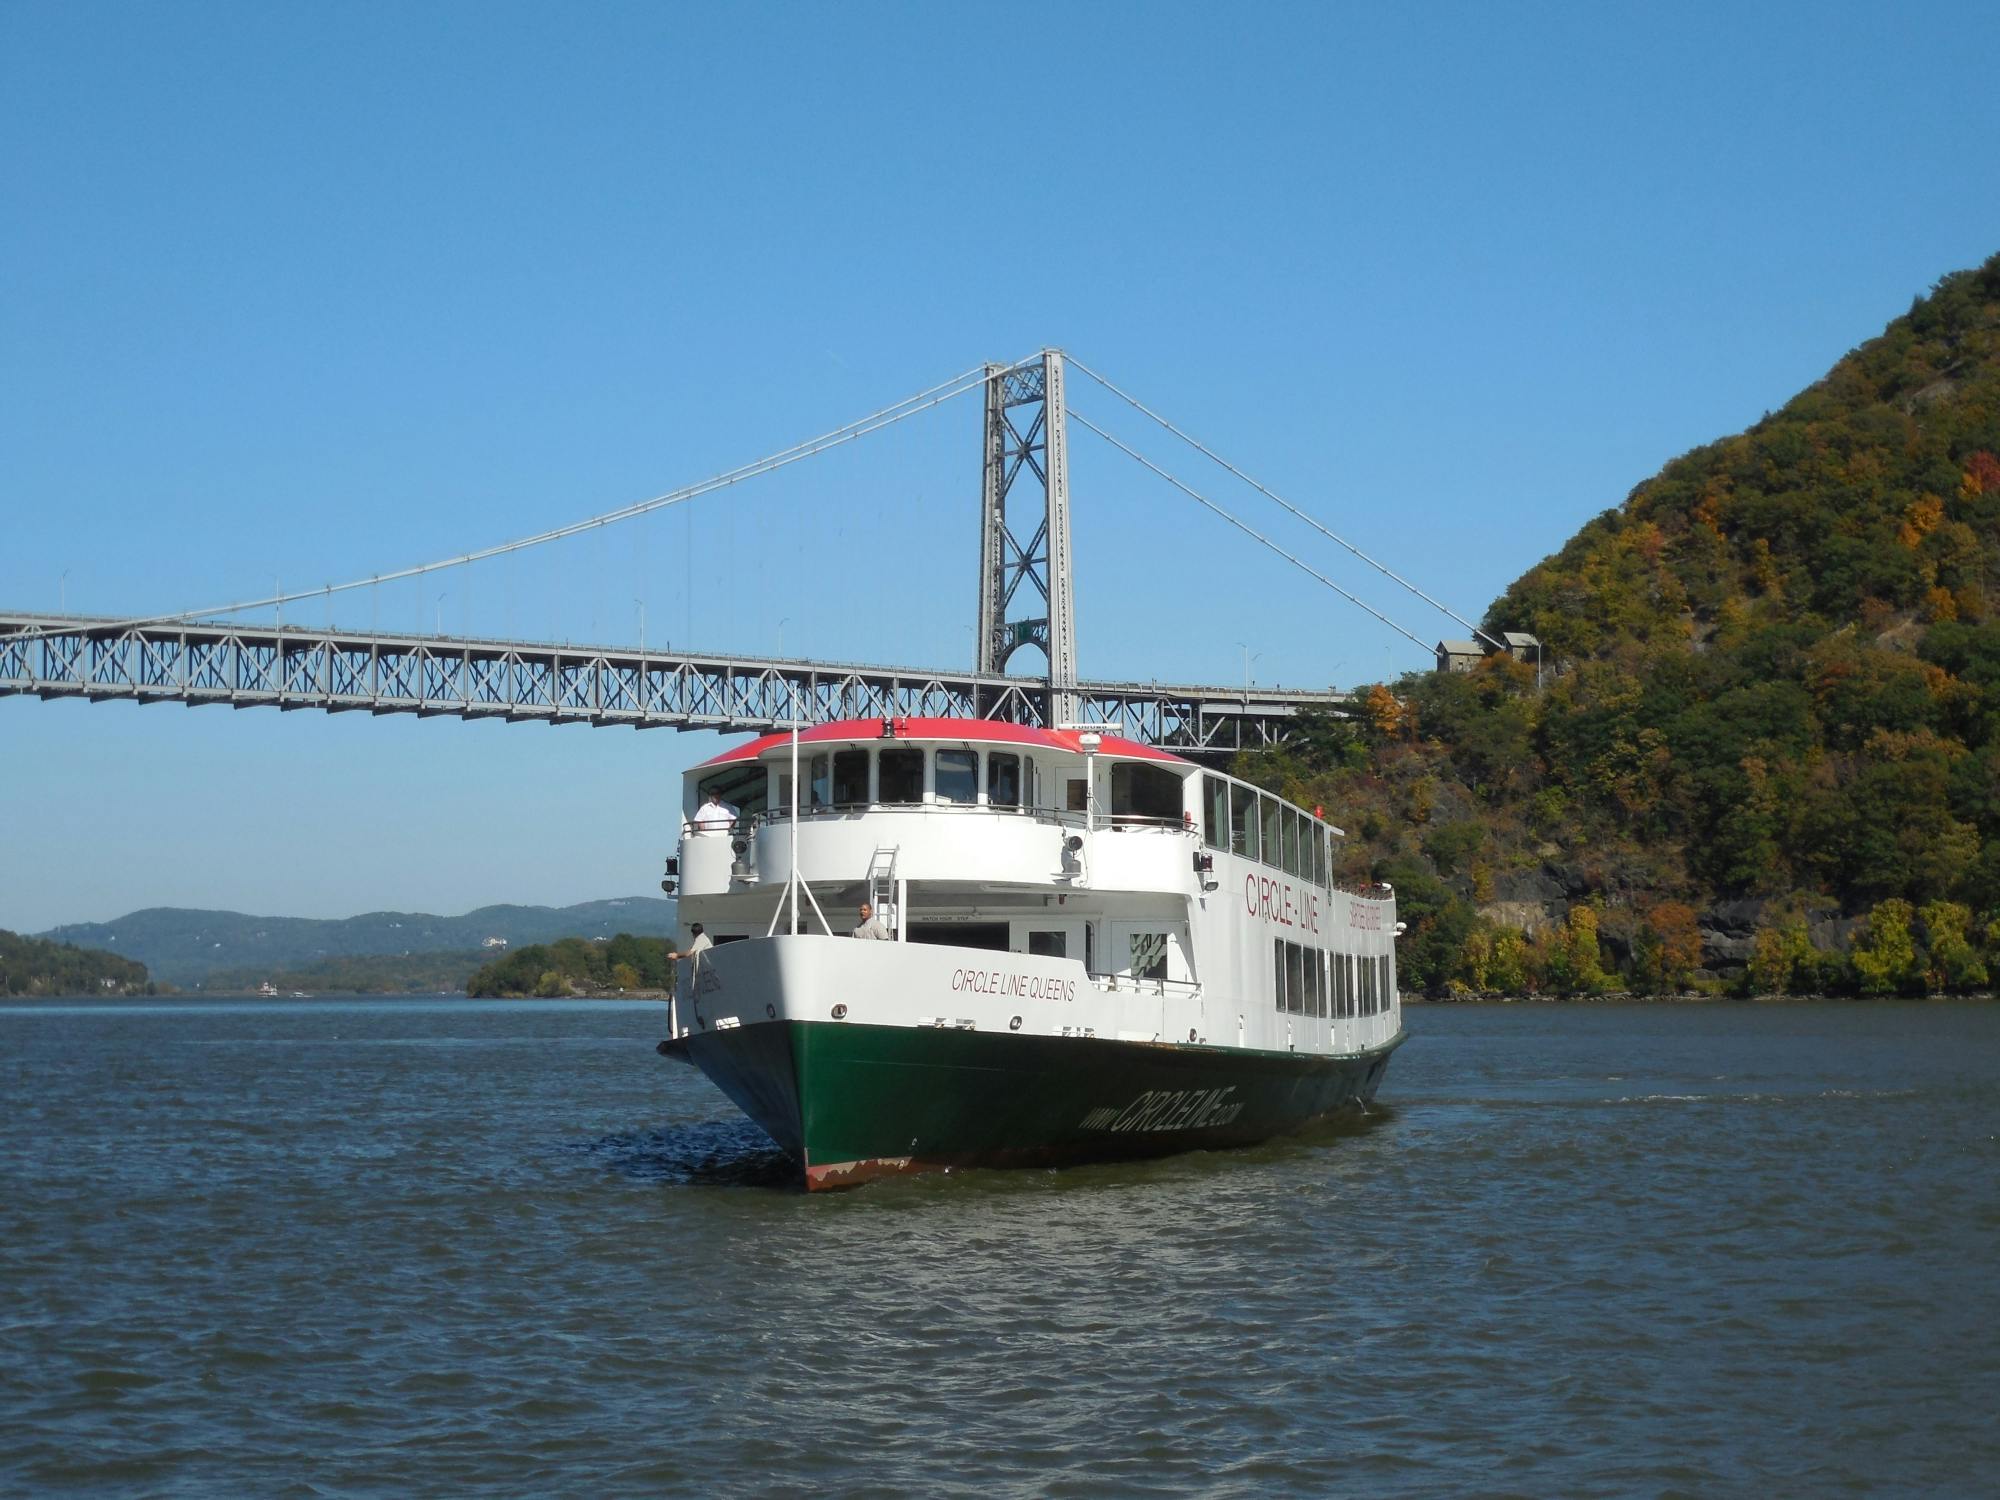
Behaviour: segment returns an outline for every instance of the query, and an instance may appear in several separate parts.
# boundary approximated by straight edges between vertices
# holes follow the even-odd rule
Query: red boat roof
[[[991,720],[911,717],[886,720],[880,718],[839,721],[803,728],[799,737],[802,743],[872,740],[934,740],[1011,744],[1081,753],[1080,731],[1044,729]],[[1116,757],[1185,764],[1183,757],[1109,733],[1102,735],[1098,753]],[[700,769],[757,758],[767,751],[789,743],[791,735],[788,731],[759,736],[701,763]]]

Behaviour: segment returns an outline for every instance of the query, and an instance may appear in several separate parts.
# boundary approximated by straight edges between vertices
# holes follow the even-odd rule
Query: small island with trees
[[[569,937],[547,944],[530,944],[478,969],[465,984],[465,994],[471,998],[554,998],[664,995],[674,982],[672,946],[667,939],[620,933],[606,941]]]

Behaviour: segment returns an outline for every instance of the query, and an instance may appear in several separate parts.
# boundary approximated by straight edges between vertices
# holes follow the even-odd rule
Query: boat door
[[[1044,913],[1030,917],[1014,919],[1011,923],[1010,946],[1014,951],[1039,956],[1085,960],[1085,924],[1082,918],[1059,917]]]

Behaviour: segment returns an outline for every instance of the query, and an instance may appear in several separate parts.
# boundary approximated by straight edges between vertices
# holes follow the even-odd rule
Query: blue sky
[[[1670,457],[1777,407],[1944,273],[2000,250],[2000,120],[1990,76],[2000,25],[1994,6],[891,6],[14,4],[0,11],[0,607],[145,614],[379,573],[612,509],[770,452],[984,361],[1062,344],[1468,616]],[[0,926],[29,931],[162,903],[302,916],[650,892],[671,842],[678,770],[718,748],[714,736],[0,699]],[[975,602],[978,410],[969,398],[807,466],[509,562],[343,597],[336,623],[616,643],[650,643],[888,662],[965,663]],[[1072,438],[1080,648],[1085,676],[1238,681],[1248,645],[1260,683],[1353,685],[1423,665],[1414,648],[1077,430]],[[1240,489],[1210,491],[1426,640],[1459,631]],[[1072,403],[1192,479],[1199,467],[1075,378]]]

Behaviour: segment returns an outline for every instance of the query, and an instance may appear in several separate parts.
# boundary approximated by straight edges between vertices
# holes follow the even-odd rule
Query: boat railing
[[[902,803],[856,802],[802,806],[797,810],[800,823],[844,820],[871,814],[902,813],[949,816],[983,815],[1028,819],[1053,826],[1082,828],[1087,820],[1083,813],[1047,806],[1013,805],[937,801]],[[749,816],[740,826],[757,828],[790,823],[792,815],[790,808],[780,807],[762,810]]]
[[[1086,976],[1093,985],[1108,992],[1147,994],[1165,997],[1200,998],[1204,990],[1200,982],[1162,977],[1146,977],[1129,974],[1105,973],[1089,971]]]
[[[911,812],[949,816],[986,815],[1031,819],[1055,826],[1082,829],[1091,821],[1084,812],[1051,806],[1017,805],[947,801],[901,803],[855,802],[800,807],[797,814],[801,822],[840,820],[870,814]],[[1187,814],[1167,816],[1099,812],[1095,825],[1099,831],[1120,832],[1138,830],[1189,832],[1193,826]],[[788,807],[763,809],[732,825],[737,828],[757,828],[790,822],[792,814]]]

